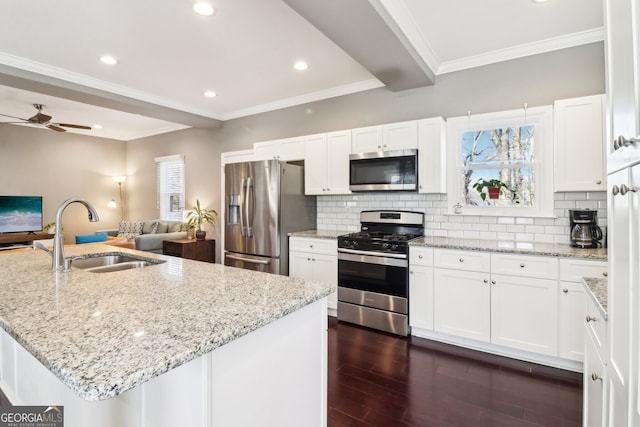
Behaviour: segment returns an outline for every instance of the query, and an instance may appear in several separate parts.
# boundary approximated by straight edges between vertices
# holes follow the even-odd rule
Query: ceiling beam
[[[116,110],[151,118],[184,125],[196,128],[213,129],[222,126],[222,121],[158,105],[78,84],[9,66],[0,64],[0,85],[7,86],[96,106],[109,109]]]
[[[383,6],[376,0],[321,0],[284,0],[290,7],[329,38],[391,90],[398,91],[435,84],[435,74],[415,50]]]

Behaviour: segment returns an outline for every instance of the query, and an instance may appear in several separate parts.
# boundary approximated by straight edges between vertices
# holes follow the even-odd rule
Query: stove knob
[[[398,245],[397,244],[393,244],[392,246],[391,244],[391,248],[392,250],[396,250],[398,249]]]

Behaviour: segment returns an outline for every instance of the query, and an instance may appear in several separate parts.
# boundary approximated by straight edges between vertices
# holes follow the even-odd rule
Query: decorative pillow
[[[156,231],[156,233],[167,233],[168,231],[168,224],[165,222],[159,222]]]
[[[119,225],[118,236],[116,237],[124,237],[128,239],[132,239],[136,236],[142,234],[143,225],[143,221],[121,221]]]
[[[157,225],[158,227],[159,220],[147,220],[143,222],[142,234],[155,234],[154,229],[158,230],[157,229]]]
[[[105,241],[109,238],[106,232],[98,232],[94,234],[80,235],[76,235],[75,238],[76,244],[80,244]]]
[[[169,223],[167,232],[179,232],[184,231],[186,230],[185,225],[184,223],[179,222],[175,222],[173,223]]]

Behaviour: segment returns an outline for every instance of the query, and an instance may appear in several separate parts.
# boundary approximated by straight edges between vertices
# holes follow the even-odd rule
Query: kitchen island
[[[67,257],[83,254],[123,253],[166,262],[148,267],[105,273],[95,273],[74,268],[71,272],[52,272],[50,255],[40,250],[0,255],[0,387],[14,405],[64,405],[66,427],[103,426],[272,426],[326,425],[326,297],[332,290],[330,285],[171,257],[102,245],[81,245],[66,248]]]

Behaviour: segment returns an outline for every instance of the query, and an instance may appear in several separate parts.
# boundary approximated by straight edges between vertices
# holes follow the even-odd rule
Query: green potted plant
[[[196,230],[195,235],[197,240],[204,240],[206,236],[206,231],[202,230],[203,223],[209,223],[215,226],[217,218],[217,212],[212,209],[206,209],[202,208],[199,200],[196,200],[196,204],[194,205],[192,209],[187,215],[187,223],[189,228],[195,228]]]
[[[486,179],[480,178],[473,184],[473,188],[480,193],[480,196],[483,201],[485,201],[488,193],[490,199],[497,199],[502,189],[506,189],[509,190],[505,183],[497,179]],[[482,191],[486,188],[487,192]]]
[[[55,222],[51,222],[43,226],[42,230],[48,233],[49,234],[55,234],[56,228],[56,224]]]

